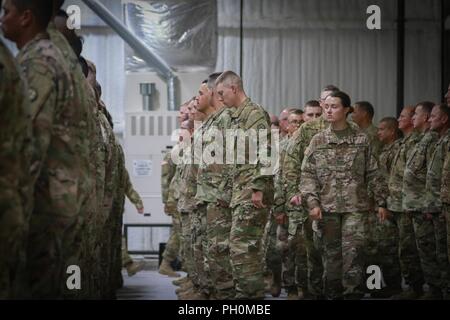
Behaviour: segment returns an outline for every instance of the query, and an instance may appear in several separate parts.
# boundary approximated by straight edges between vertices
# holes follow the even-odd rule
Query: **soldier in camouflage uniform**
[[[380,290],[375,290],[371,291],[371,298],[387,298],[392,296],[401,292],[401,278],[400,265],[398,251],[398,240],[399,242],[398,230],[391,216],[387,216],[377,222],[375,226],[374,240],[377,244],[373,253],[372,260],[374,264],[380,266],[385,284],[385,287]],[[378,135],[379,141],[383,144],[378,159],[378,164],[380,175],[387,183],[392,167],[393,160],[400,147],[400,132],[398,129],[398,121],[394,118],[387,117],[380,120],[378,128]]]
[[[437,268],[434,266],[430,266],[434,272],[441,272],[438,275],[434,274],[437,287],[433,288],[429,282],[431,290],[422,297],[424,299],[433,299],[442,298],[442,289],[447,289],[449,285],[449,268],[446,225],[441,198],[441,192],[443,168],[444,161],[450,147],[450,110],[446,105],[442,104],[434,106],[429,120],[431,129],[439,135],[439,139],[436,143],[434,151],[428,164],[426,179],[425,198],[423,211],[427,220],[432,223],[435,242],[431,242],[422,254],[426,257],[425,261],[430,261],[437,262]]]
[[[285,268],[283,275],[284,284],[287,290],[288,295],[288,299],[299,299],[299,289],[301,298],[307,290],[307,277],[306,250],[302,233],[302,228],[304,213],[300,208],[290,205],[286,206],[285,190],[283,183],[283,167],[286,150],[289,141],[287,138],[284,144],[280,142],[280,149],[279,163],[281,164],[278,170],[275,174],[275,196],[273,214],[276,218],[278,226],[277,235],[278,233],[278,247],[282,249],[282,258]],[[303,113],[295,109],[290,112],[288,119],[289,125],[289,138],[293,136],[303,122]],[[306,104],[305,109],[309,108],[310,102]],[[320,108],[317,101],[317,106]]]
[[[252,102],[244,93],[241,79],[233,71],[225,71],[216,81],[217,91],[221,101],[226,107],[237,107],[231,116],[234,133],[241,129],[246,135],[245,140],[250,140],[249,145],[257,142],[248,137],[252,130],[257,135],[265,134],[267,145],[258,145],[257,159],[256,164],[250,164],[249,151],[239,141],[234,147],[234,154],[238,160],[244,160],[244,163],[235,162],[232,171],[232,196],[230,206],[232,210],[232,223],[230,237],[230,253],[234,279],[236,287],[236,299],[259,299],[264,297],[263,260],[262,242],[264,227],[267,221],[268,211],[273,202],[273,169],[269,167],[269,161],[265,161],[264,157],[270,157],[271,134],[269,117],[262,107]],[[245,150],[244,159],[240,159],[243,154],[242,146]],[[238,133],[237,140],[242,140]]]
[[[47,26],[52,14],[52,1],[46,1],[38,4],[28,0],[17,7],[13,1],[5,1],[5,14],[2,18],[2,26],[5,36],[16,42],[20,50],[17,59],[28,85],[28,96],[31,106],[35,147],[30,173],[30,177],[35,184],[34,195],[34,209],[31,217],[27,259],[31,286],[31,295],[35,298],[60,298],[62,294],[61,289],[65,282],[64,257],[63,246],[66,234],[76,227],[80,211],[79,198],[79,187],[84,184],[81,165],[86,154],[79,154],[80,137],[77,131],[83,114],[73,103],[73,90],[70,73],[59,50],[52,44],[46,31]],[[32,17],[30,23],[23,25],[19,22],[25,15],[28,11],[27,17]],[[25,33],[27,37],[18,37]]]
[[[66,255],[65,260],[65,269],[70,265],[77,265],[82,266],[81,257],[81,240],[84,235],[86,227],[85,222],[88,217],[94,215],[96,208],[95,179],[95,162],[90,159],[90,155],[94,154],[96,149],[95,138],[95,123],[93,113],[95,105],[95,97],[90,89],[86,79],[82,72],[78,57],[64,35],[71,37],[77,37],[74,31],[67,28],[67,17],[61,16],[56,16],[61,6],[64,1],[55,0],[53,11],[54,16],[47,29],[51,40],[56,47],[60,50],[64,57],[67,66],[70,71],[71,79],[74,90],[74,104],[82,113],[77,132],[79,136],[80,143],[77,147],[80,154],[88,154],[89,157],[82,157],[81,169],[83,185],[80,185],[80,193],[79,201],[80,213],[78,217],[79,221],[75,227],[67,237],[64,251]],[[88,296],[87,290],[89,286],[85,283],[86,277],[82,277],[82,291],[78,290],[64,290],[65,298],[74,298],[77,296]],[[54,21],[58,21],[58,30],[57,27]]]
[[[197,189],[196,198],[199,205],[206,204],[206,231],[207,247],[206,254],[211,284],[210,293],[210,298],[223,300],[235,298],[235,293],[230,258],[229,239],[231,227],[231,210],[229,206],[231,195],[230,166],[225,163],[226,145],[224,140],[226,129],[230,128],[232,109],[226,108],[219,102],[215,86],[215,81],[221,73],[214,73],[209,76],[206,89],[208,91],[201,90],[199,98],[199,106],[207,104],[214,108],[214,112],[204,123],[201,128],[203,141],[202,146],[203,157],[200,163],[197,178]],[[219,188],[223,191],[218,192]]]
[[[174,189],[169,189],[172,180],[175,174],[177,166],[172,162],[170,148],[163,158],[161,173],[161,182],[162,198],[165,213],[172,218],[172,227],[169,238],[166,245],[163,256],[163,261],[162,261],[159,269],[159,273],[174,277],[179,277],[180,275],[174,271],[170,264],[173,261],[178,257],[180,249],[180,238],[179,236],[181,231],[180,218],[176,206],[176,202],[174,201],[172,193]]]
[[[398,120],[399,124],[399,129],[403,132],[404,136],[399,143],[400,143],[399,149],[392,162],[392,167],[388,182],[389,191],[388,202],[388,209],[391,213],[392,220],[398,228],[399,236],[399,256],[402,275],[409,286],[408,290],[393,297],[395,299],[412,299],[416,298],[422,294],[424,281],[418,254],[411,215],[403,212],[402,203],[402,194],[404,173],[407,160],[411,154],[413,147],[419,140],[420,136],[418,132],[413,129],[412,118],[414,114],[415,107],[408,107],[403,108]]]
[[[359,101],[354,104],[352,114],[352,119],[367,136],[369,140],[372,149],[372,153],[378,161],[379,152],[381,148],[381,144],[377,136],[377,128],[373,123],[374,109],[371,103],[367,101]],[[370,196],[371,194],[370,201],[375,209],[367,215],[368,220],[366,236],[366,242],[365,249],[366,249],[365,270],[369,266],[378,264],[377,258],[378,244],[376,240],[376,235],[378,220],[376,213],[376,207],[373,200],[373,192],[369,190]]]
[[[281,224],[286,224],[287,218],[283,211],[284,205],[284,195],[281,186],[281,174],[280,169],[282,162],[282,156],[278,156],[278,165],[275,169],[274,187],[275,192],[274,197],[274,205],[269,216],[267,224],[265,228],[264,243],[264,256],[265,264],[272,274],[271,285],[271,294],[273,297],[277,297],[281,294],[282,270],[282,253],[279,246],[277,246],[277,228],[278,230],[277,216]],[[280,113],[279,118],[282,119],[279,132],[279,144],[274,152],[281,155],[285,150],[289,140],[288,129],[288,121],[283,121],[288,119],[291,109],[285,109]]]
[[[366,135],[350,126],[345,119],[350,109],[350,98],[344,92],[336,92],[331,94],[326,98],[324,111],[331,126],[324,131],[314,136],[307,150],[302,164],[301,187],[301,195],[309,210],[310,217],[314,220],[318,220],[324,248],[323,253],[325,264],[325,293],[328,298],[335,299],[344,298],[349,299],[362,298],[363,294],[364,260],[364,246],[367,221],[367,214],[374,209],[369,200],[369,188],[373,188],[376,202],[379,207],[380,213],[385,211],[385,201],[382,195],[384,190],[382,180],[378,178],[376,160],[371,151],[370,144]]]
[[[308,218],[307,210],[301,204],[301,200],[298,194],[301,188],[300,184],[301,166],[304,156],[305,151],[314,135],[324,130],[328,127],[328,122],[325,121],[324,114],[303,124],[290,140],[287,149],[285,158],[283,164],[283,185],[285,189],[286,199],[285,207],[299,207],[302,211],[305,222],[300,226],[292,220],[289,229],[292,231],[302,227],[307,253],[308,281],[308,293],[314,298],[321,298],[323,291],[323,264],[320,251],[320,242],[313,240],[312,220]],[[335,86],[327,86],[321,91],[319,104],[323,107],[323,103],[328,95],[337,90]],[[308,111],[304,114],[307,116],[311,113],[314,117],[314,113]]]
[[[28,170],[30,166],[31,152],[31,112],[26,96],[25,85],[19,74],[18,68],[13,57],[4,44],[0,39],[0,171],[0,185],[1,189],[0,196],[0,243],[2,255],[0,259],[0,299],[25,298],[27,289],[24,274],[26,250],[25,246],[28,233],[28,223],[33,198],[31,184],[28,180]]]
[[[423,102],[416,105],[413,121],[414,128],[420,135],[419,140],[412,150],[406,163],[403,180],[402,199],[402,208],[405,213],[411,215],[412,217],[416,242],[424,278],[430,288],[431,293],[436,294],[441,290],[441,278],[436,258],[435,241],[433,222],[427,218],[422,211],[425,198],[423,190],[425,189],[427,166],[429,163],[438,137],[437,133],[429,130],[429,125],[428,120],[434,103],[428,102]],[[442,292],[438,295],[442,296]]]

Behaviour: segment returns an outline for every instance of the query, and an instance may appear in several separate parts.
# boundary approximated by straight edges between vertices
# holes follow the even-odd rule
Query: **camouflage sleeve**
[[[129,200],[133,203],[138,210],[143,208],[143,204],[142,200],[140,196],[135,189],[134,189],[130,179],[128,171],[124,167],[124,186],[125,194]]]
[[[269,124],[269,122],[261,111],[251,112],[248,121],[249,124],[248,129],[255,129],[258,137],[257,159],[258,159],[256,166],[252,165],[253,177],[250,185],[251,189],[257,191],[261,191],[265,190],[268,182],[272,180],[270,160],[271,158],[271,130]],[[259,134],[261,130],[266,130],[265,144],[259,139],[260,135]]]
[[[162,163],[161,174],[161,183],[162,201],[165,205],[166,204],[168,199],[169,193],[170,182],[171,182],[176,170],[176,165],[172,162],[171,158],[171,154],[169,151],[165,156]]]
[[[32,115],[33,127],[34,145],[31,172],[34,182],[39,175],[43,164],[46,158],[47,151],[51,140],[51,136],[54,129],[53,127],[54,119],[58,117],[56,105],[57,99],[57,93],[55,89],[57,81],[53,77],[49,66],[41,62],[33,61],[30,63],[25,62],[23,66],[24,74],[28,84],[28,94]]]
[[[441,199],[442,203],[444,203],[448,205],[450,205],[450,144],[447,149],[446,157],[445,157],[442,174]]]
[[[301,167],[303,159],[304,150],[303,146],[301,142],[301,131],[298,131],[298,134],[293,137],[289,142],[284,159],[282,166],[283,167],[282,178],[282,183],[284,187],[286,201],[290,201],[292,197],[299,193],[299,187],[301,172]]]
[[[301,177],[302,187],[300,191],[301,196],[308,209],[310,210],[317,207],[320,207],[320,199],[319,195],[320,187],[318,181],[316,177],[316,162],[314,154],[316,146],[315,140],[317,139],[313,138],[309,147],[305,154],[301,167]]]
[[[389,193],[386,179],[383,177],[382,173],[378,168],[378,164],[377,159],[372,152],[372,148],[369,143],[366,149],[366,177],[368,184],[368,193],[373,196],[378,207],[386,208],[386,197]]]

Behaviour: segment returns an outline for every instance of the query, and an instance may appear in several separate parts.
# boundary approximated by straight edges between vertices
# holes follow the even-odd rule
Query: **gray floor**
[[[160,274],[155,270],[144,270],[131,277],[128,277],[127,273],[123,270],[124,287],[117,292],[117,299],[122,300],[177,300],[177,296],[175,293],[176,286],[172,285],[172,281],[177,278],[170,278]],[[269,295],[266,296],[266,299],[271,300],[286,299],[286,294],[283,289],[281,296],[278,298],[274,298]]]

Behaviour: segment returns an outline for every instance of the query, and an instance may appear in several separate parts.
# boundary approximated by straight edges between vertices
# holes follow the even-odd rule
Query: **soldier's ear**
[[[19,23],[22,28],[24,28],[28,27],[33,24],[34,21],[36,20],[31,10],[27,9],[26,9],[22,12],[21,13],[19,19]]]

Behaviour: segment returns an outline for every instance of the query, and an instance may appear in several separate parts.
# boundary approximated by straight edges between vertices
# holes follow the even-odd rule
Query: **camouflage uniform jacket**
[[[402,207],[403,211],[421,211],[425,200],[425,193],[423,192],[426,183],[427,165],[430,160],[435,147],[435,144],[438,139],[438,133],[429,130],[428,132],[420,134],[421,139],[419,141],[413,148],[406,163],[403,180],[402,199]]]
[[[169,190],[170,184],[175,174],[177,165],[176,167],[175,163],[172,160],[171,156],[171,152],[166,152],[163,159],[161,166],[161,186],[162,200],[163,204],[167,204],[167,203],[169,196]]]
[[[403,179],[406,163],[407,160],[412,150],[414,145],[419,141],[420,137],[417,132],[414,132],[409,135],[403,138],[399,141],[400,146],[398,151],[394,158],[388,182],[389,193],[388,202],[388,210],[395,212],[402,212],[402,197]]]
[[[192,138],[191,139],[191,144],[187,146],[183,149],[184,154],[191,156],[183,158],[184,163],[181,164],[179,189],[179,196],[178,201],[177,208],[179,212],[191,212],[197,208],[197,202],[195,197],[197,190],[198,159],[194,159],[194,156],[198,156],[198,154],[195,154],[194,140],[194,135],[199,134],[199,129],[195,130]]]
[[[34,151],[32,164],[30,172],[31,180],[36,181],[35,188],[35,211],[43,214],[56,212],[68,218],[73,218],[79,212],[78,206],[80,167],[80,159],[77,148],[80,144],[77,131],[79,127],[80,111],[73,104],[73,89],[70,78],[70,72],[65,65],[61,52],[53,45],[47,33],[40,33],[20,50],[17,59],[28,85],[28,95],[30,103],[32,116],[34,141]]]
[[[376,159],[372,154],[370,145],[367,135],[353,128],[349,125],[344,136],[339,136],[330,128],[314,136],[306,152],[302,167],[302,173],[301,180],[302,184],[301,193],[303,199],[309,209],[319,207],[326,212],[334,213],[355,212],[364,212],[372,209],[368,198],[368,189],[370,185],[375,191],[375,198],[379,206],[385,206],[383,195],[384,190],[382,180],[378,176]]]
[[[230,172],[231,166],[226,163],[226,130],[231,127],[231,115],[232,109],[224,107],[212,115],[202,126],[202,150],[203,156],[198,169],[197,184],[197,192],[195,198],[200,202],[210,202],[214,203],[219,199],[227,203],[231,202],[231,179]],[[204,159],[205,153],[212,156],[210,159]]]
[[[443,167],[444,161],[450,147],[450,130],[448,130],[436,143],[434,151],[428,165],[426,179],[426,194],[424,207],[423,212],[436,213],[442,211],[441,192],[441,183],[442,179]]]
[[[380,175],[384,180],[386,184],[389,179],[390,173],[392,169],[392,165],[394,158],[400,147],[400,140],[397,140],[392,143],[387,145],[384,145],[381,150],[378,161],[378,165],[380,173]]]
[[[443,204],[450,205],[450,147],[449,147],[446,154],[445,160],[443,165],[442,178],[441,196],[441,200]]]
[[[235,160],[232,172],[233,181],[232,196],[230,207],[234,208],[238,205],[252,203],[251,200],[253,191],[263,191],[263,201],[266,205],[271,206],[273,202],[273,171],[271,173],[269,160],[271,156],[270,150],[271,146],[271,136],[270,119],[266,111],[260,106],[254,103],[248,98],[231,114],[232,122],[232,129],[236,132],[242,129],[246,136],[245,140],[250,143],[243,145],[239,138],[235,138],[234,151]],[[258,145],[257,159],[256,164],[249,163],[249,149],[245,145],[255,144],[256,147],[256,141],[249,141],[249,135],[254,133],[258,141],[260,130],[266,130],[267,140],[266,148],[262,148]],[[239,157],[245,147],[245,163],[239,163]],[[266,157],[267,162],[262,158]]]

